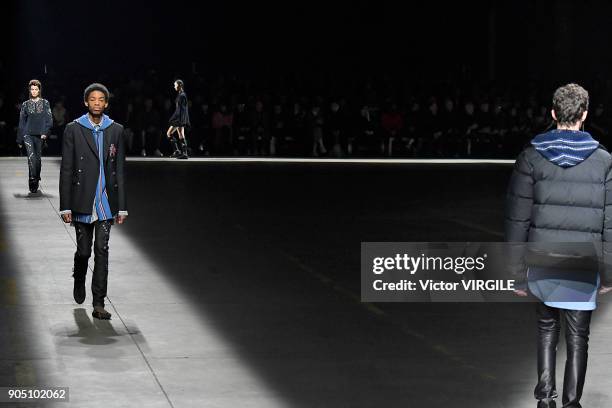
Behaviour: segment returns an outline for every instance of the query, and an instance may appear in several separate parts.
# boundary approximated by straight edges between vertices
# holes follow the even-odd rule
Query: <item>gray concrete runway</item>
[[[141,160],[128,162],[129,219],[125,225],[111,229],[108,309],[113,315],[112,321],[100,322],[91,317],[91,292],[82,306],[72,300],[71,262],[75,244],[73,228],[62,223],[58,215],[58,160],[44,159],[41,197],[27,195],[27,170],[24,158],[5,158],[0,160],[0,386],[69,386],[71,403],[35,404],[4,404],[0,406],[109,407],[436,407],[535,407],[535,318],[532,304],[366,304],[359,301],[359,242],[365,241],[501,241],[503,192],[512,166],[506,163],[477,164],[240,162]],[[594,314],[588,374],[583,401],[585,408],[612,407],[612,313],[605,303]],[[557,378],[561,388],[564,348],[560,348]]]

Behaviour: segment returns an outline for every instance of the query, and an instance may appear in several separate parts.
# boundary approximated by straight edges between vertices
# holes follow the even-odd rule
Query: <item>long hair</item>
[[[42,85],[40,81],[36,79],[33,79],[29,81],[28,86],[28,94],[31,99],[31,93],[30,88],[31,86],[35,86],[38,87],[39,91],[39,97],[42,97]]]

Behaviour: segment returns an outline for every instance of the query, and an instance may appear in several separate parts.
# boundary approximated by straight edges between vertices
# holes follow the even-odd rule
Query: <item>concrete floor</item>
[[[102,407],[486,407],[536,407],[532,395],[535,382],[535,320],[533,304],[360,303],[359,251],[361,241],[501,241],[503,193],[512,167],[507,164],[242,163],[238,162],[141,160],[128,162],[129,219],[124,226],[114,226],[111,233],[108,310],[114,315],[111,321],[101,322],[91,318],[91,293],[83,306],[72,301],[71,261],[74,250],[74,231],[58,217],[58,160],[46,159],[43,164],[42,197],[28,197],[25,158],[0,160],[0,386],[70,386],[70,404],[17,404],[13,406]],[[585,408],[609,407],[612,402],[612,311],[603,303],[594,316],[588,374],[583,401]],[[559,348],[558,385],[562,384],[564,348]]]

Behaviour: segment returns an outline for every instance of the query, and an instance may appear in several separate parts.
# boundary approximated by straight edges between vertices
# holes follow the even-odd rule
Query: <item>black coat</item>
[[[92,131],[75,122],[70,122],[64,130],[62,158],[60,174],[60,211],[69,210],[73,212],[88,214],[92,212],[99,175],[99,167],[98,150],[93,137]],[[104,167],[107,193],[112,214],[116,214],[120,211],[127,211],[127,199],[125,190],[124,167],[125,162],[124,129],[122,125],[114,123],[104,130]],[[111,144],[116,148],[116,152],[111,152]]]
[[[505,241],[516,242],[594,242],[598,251],[607,266],[602,269],[602,283],[607,286],[612,284],[612,156],[601,146],[582,162],[572,167],[564,168],[552,163],[532,147],[525,148],[517,158],[506,194],[505,221]]]

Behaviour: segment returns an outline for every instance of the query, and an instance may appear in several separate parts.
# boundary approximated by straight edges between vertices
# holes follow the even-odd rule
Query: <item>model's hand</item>
[[[66,214],[62,214],[62,220],[66,223],[71,223],[72,221],[72,214],[70,213]]]
[[[612,291],[612,286],[601,286],[599,290],[599,294],[605,294],[611,291]]]
[[[517,289],[513,292],[518,296],[523,297],[527,297],[528,295],[526,291],[524,290]]]
[[[126,221],[127,217],[127,215],[118,215],[117,218],[117,222],[118,224],[122,224]]]

